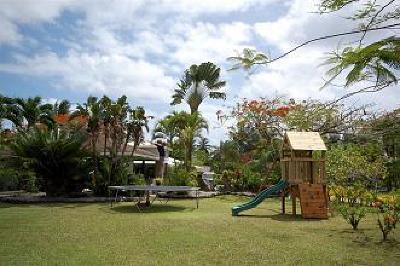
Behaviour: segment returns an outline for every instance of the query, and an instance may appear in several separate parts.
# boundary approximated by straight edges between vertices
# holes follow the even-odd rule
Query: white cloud
[[[260,72],[249,77],[248,83],[242,89],[240,94],[249,97],[253,97],[282,94],[298,99],[315,98],[329,101],[351,91],[331,86],[319,91],[324,82],[324,77],[328,66],[321,66],[327,56],[327,52],[334,50],[340,45],[344,45],[357,40],[360,36],[353,35],[316,42],[303,47],[291,54],[262,68]],[[317,9],[316,4],[320,1],[293,0],[287,14],[271,22],[255,23],[254,28],[256,33],[263,38],[269,47],[275,48],[274,54],[269,55],[273,58],[308,40],[330,34],[349,31],[357,28],[357,21],[345,19],[356,11],[352,6],[340,12],[321,15],[316,13]],[[361,104],[368,103],[374,98],[363,96],[352,98]],[[366,42],[385,36],[386,33],[373,33],[367,36]],[[338,79],[337,84],[344,84],[343,80]],[[394,106],[385,101],[384,106]],[[382,96],[376,96],[377,101]],[[400,91],[397,96],[400,96]]]
[[[0,44],[8,44],[15,45],[23,39],[21,34],[18,29],[18,24],[26,24],[46,22],[50,22],[57,18],[65,8],[73,4],[74,0],[41,1],[31,0],[17,1],[9,0],[2,0],[0,3],[0,25],[2,25],[0,29]]]
[[[0,24],[2,28],[0,30],[0,46],[2,43],[6,43],[14,45],[18,43],[18,42],[22,40],[22,35],[18,33],[18,29],[16,25],[12,23],[8,20],[0,16]]]
[[[170,55],[171,60],[186,66],[208,61],[219,63],[224,63],[227,57],[231,56],[235,50],[241,50],[245,47],[251,46],[250,42],[252,38],[252,33],[250,25],[239,22],[228,24],[222,24],[200,23],[192,24],[180,24],[175,27],[171,31],[166,37],[166,44],[171,47],[173,51]]]
[[[67,89],[85,91],[89,93],[98,94],[106,93],[114,97],[119,96],[122,94],[140,99],[155,100],[162,102],[169,102],[170,90],[174,84],[174,80],[165,74],[163,69],[150,63],[140,60],[134,60],[124,56],[118,55],[82,54],[71,52],[66,57],[60,57],[54,53],[49,53],[40,55],[30,58],[19,56],[16,64],[0,64],[0,71],[14,73],[44,77],[55,77],[60,79],[60,84],[55,85],[60,89]]]

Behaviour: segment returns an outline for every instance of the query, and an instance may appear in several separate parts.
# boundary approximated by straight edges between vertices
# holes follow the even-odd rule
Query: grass
[[[382,244],[380,232],[376,224],[375,216],[371,214],[361,223],[357,232],[352,231],[350,226],[340,217],[334,217],[327,220],[302,220],[300,216],[279,215],[279,200],[268,200],[255,209],[248,211],[246,216],[232,217],[229,208],[246,199],[231,196],[200,200],[200,209],[195,209],[195,202],[190,200],[174,200],[166,205],[158,204],[141,214],[129,203],[121,203],[111,209],[105,204],[46,204],[20,205],[0,204],[0,265],[171,265],[305,265],[400,265],[400,230],[390,235],[391,241]]]

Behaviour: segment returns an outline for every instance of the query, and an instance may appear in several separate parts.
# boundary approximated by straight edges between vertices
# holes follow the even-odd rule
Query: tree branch
[[[361,46],[362,42],[364,39],[368,30],[373,24],[378,16],[381,12],[395,1],[396,0],[391,0],[388,2],[379,9],[372,17],[367,25],[363,30],[364,30],[363,34],[359,41],[359,45]]]
[[[362,29],[346,32],[335,34],[323,36],[306,41],[301,44],[296,46],[290,50],[286,52],[285,52],[279,56],[272,59],[266,62],[255,62],[254,65],[264,65],[269,64],[283,58],[301,48],[311,43],[313,43],[319,41],[333,38],[343,36],[356,34],[361,33],[368,31],[375,31],[379,30],[390,29],[395,27],[400,26],[400,23],[393,23],[395,24],[390,24],[385,26],[373,28],[367,29],[369,30]]]

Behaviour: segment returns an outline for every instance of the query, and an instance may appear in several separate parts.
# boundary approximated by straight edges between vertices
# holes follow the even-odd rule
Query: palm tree
[[[66,115],[70,113],[71,104],[70,103],[68,100],[62,100],[61,102],[57,102],[53,105],[53,109],[52,111],[53,115]]]
[[[141,106],[139,106],[135,109],[133,109],[129,110],[130,116],[127,123],[126,124],[127,133],[126,140],[125,144],[123,148],[122,154],[124,154],[129,139],[132,139],[134,144],[131,152],[131,156],[133,156],[133,154],[136,149],[144,138],[144,128],[149,133],[148,119],[145,114],[145,109]]]
[[[198,150],[200,150],[206,152],[208,154],[210,151],[211,145],[209,143],[209,139],[205,137],[201,137],[198,139],[197,146]]]
[[[54,122],[51,116],[51,113],[53,108],[53,104],[42,104],[42,99],[38,95],[37,97],[25,99],[17,98],[13,100],[9,107],[11,121],[19,128],[23,127],[23,121],[25,120],[27,123],[27,129],[31,128],[38,122],[43,124],[49,127],[53,126]]]
[[[188,115],[187,113],[183,111],[179,112],[177,111],[173,111],[173,112],[157,122],[155,127],[154,132],[162,132],[167,135],[169,143],[173,143],[173,140],[177,137],[179,137],[180,131],[185,125],[186,123],[186,119]]]
[[[70,119],[71,120],[79,116],[83,116],[87,118],[87,131],[89,135],[93,164],[93,176],[92,180],[93,184],[95,186],[98,169],[98,155],[96,147],[96,144],[98,140],[101,127],[103,122],[102,118],[103,112],[103,107],[101,103],[97,97],[89,96],[86,103],[82,105],[80,103],[77,107],[76,110],[71,114]]]
[[[18,127],[22,127],[23,123],[23,117],[21,117],[19,110],[15,104],[15,99],[0,95],[0,123],[4,119],[11,121],[12,123]]]
[[[185,165],[186,171],[190,171],[192,167],[192,156],[195,137],[196,138],[200,137],[202,129],[208,129],[208,124],[206,120],[197,112],[193,113],[194,114],[187,115],[186,122],[185,126],[181,129],[180,134],[180,138],[185,148]]]
[[[242,52],[243,53],[239,53],[235,56],[227,58],[228,60],[233,62],[233,63],[232,67],[228,70],[235,70],[242,69],[246,71],[250,71],[250,69],[256,65],[264,65],[268,62],[268,58],[265,54],[258,52],[255,50],[247,48],[244,48]]]
[[[227,95],[219,90],[226,85],[226,82],[220,80],[220,69],[214,63],[207,62],[199,65],[193,64],[190,68],[186,70],[182,78],[177,85],[179,87],[172,96],[173,100],[170,105],[180,104],[184,100],[189,104],[190,108],[192,114],[198,111],[199,106],[203,101],[207,97],[215,99],[225,99]]]

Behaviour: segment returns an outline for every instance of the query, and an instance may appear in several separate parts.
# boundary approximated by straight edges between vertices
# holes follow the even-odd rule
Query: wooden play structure
[[[318,132],[287,132],[284,137],[280,160],[281,164],[282,178],[287,184],[286,188],[282,192],[281,196],[282,200],[282,213],[285,213],[285,195],[290,194],[292,201],[292,214],[296,215],[296,199],[300,199],[301,212],[303,218],[311,218],[324,219],[328,218],[327,197],[325,181],[325,157],[326,147]]]

